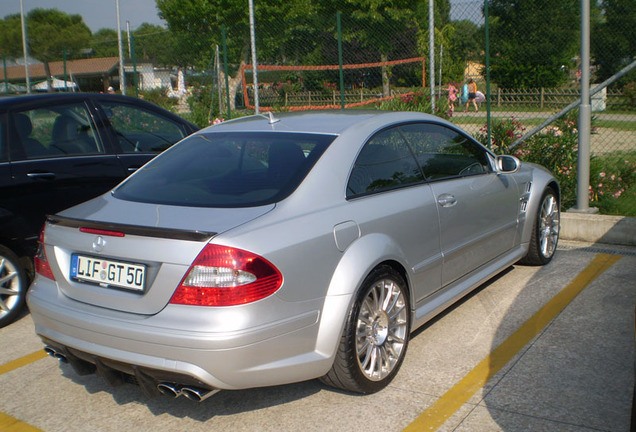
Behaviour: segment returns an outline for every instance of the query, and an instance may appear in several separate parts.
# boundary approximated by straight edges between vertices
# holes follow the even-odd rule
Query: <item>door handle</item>
[[[29,172],[31,173],[27,173],[27,177],[35,179],[39,179],[52,180],[56,178],[56,177],[55,173],[49,172]]]
[[[437,200],[439,204],[443,207],[451,207],[457,204],[456,197],[450,194],[443,194],[439,196]]]

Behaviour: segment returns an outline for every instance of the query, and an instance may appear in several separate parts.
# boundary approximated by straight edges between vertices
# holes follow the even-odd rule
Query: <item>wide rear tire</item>
[[[409,340],[410,324],[410,309],[408,293],[405,281],[400,274],[388,266],[382,266],[377,268],[367,276],[348,315],[345,327],[332,369],[321,379],[325,384],[348,391],[365,394],[377,392],[387,386],[396,375],[405,357]]]

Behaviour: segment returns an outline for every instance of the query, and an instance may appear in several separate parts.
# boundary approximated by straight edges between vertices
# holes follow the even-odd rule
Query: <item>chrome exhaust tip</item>
[[[68,360],[66,356],[55,348],[50,346],[45,346],[44,351],[50,356],[58,360],[63,363],[68,363]]]
[[[181,388],[175,384],[173,383],[160,383],[157,385],[157,389],[161,394],[175,398],[177,398],[183,394]]]
[[[181,389],[182,395],[191,400],[197,402],[201,402],[220,391],[219,389],[211,390],[204,389],[193,387],[185,387]]]

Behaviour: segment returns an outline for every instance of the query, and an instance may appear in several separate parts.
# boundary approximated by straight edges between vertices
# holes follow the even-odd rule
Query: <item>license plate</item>
[[[107,260],[104,259],[73,254],[71,261],[70,275],[73,279],[82,281],[93,282],[105,287],[114,287],[128,289],[136,291],[143,291],[145,284],[145,272],[147,268],[143,265]]]

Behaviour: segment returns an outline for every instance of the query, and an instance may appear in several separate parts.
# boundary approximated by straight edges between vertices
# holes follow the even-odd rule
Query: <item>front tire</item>
[[[410,326],[410,312],[409,299],[405,281],[402,276],[389,266],[380,266],[370,273],[363,283],[349,314],[332,369],[321,380],[328,385],[352,392],[365,394],[377,392],[387,386],[396,375],[405,357],[409,340]]]
[[[26,295],[27,287],[25,272],[17,256],[10,250],[3,246],[0,246],[0,329],[14,321],[24,307]]]
[[[521,264],[532,265],[544,265],[550,262],[555,254],[558,242],[560,230],[560,203],[553,189],[549,188],[544,191],[533,226],[528,253],[520,262]]]

